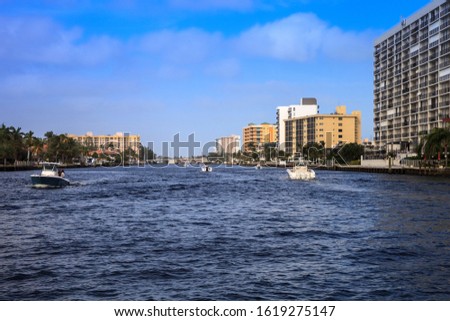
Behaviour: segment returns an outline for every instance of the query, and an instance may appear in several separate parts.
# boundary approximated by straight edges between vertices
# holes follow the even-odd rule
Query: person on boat
[[[60,176],[61,178],[62,174],[62,170],[60,169],[58,169],[58,176]]]
[[[65,173],[64,170],[62,170],[60,171],[60,175],[63,179],[65,177]]]

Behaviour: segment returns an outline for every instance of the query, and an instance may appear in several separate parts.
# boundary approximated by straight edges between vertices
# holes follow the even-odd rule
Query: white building
[[[434,0],[411,16],[403,20],[375,41],[374,60],[374,137],[375,143],[380,149],[391,150],[395,149],[406,150],[411,149],[419,144],[421,137],[429,133],[436,127],[444,127],[450,119],[450,2],[443,0]]]
[[[286,132],[285,121],[289,119],[308,116],[315,115],[319,113],[319,106],[316,98],[302,98],[299,105],[281,106],[277,107],[277,131],[278,135],[277,139],[278,145],[280,150],[285,151],[286,149]]]
[[[216,149],[218,154],[221,155],[231,155],[240,151],[240,136],[238,135],[230,135],[232,136],[221,137],[216,139]]]

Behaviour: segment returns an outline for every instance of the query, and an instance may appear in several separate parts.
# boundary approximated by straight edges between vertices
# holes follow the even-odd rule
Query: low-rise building
[[[93,149],[112,149],[120,151],[124,151],[130,149],[137,153],[138,153],[141,146],[140,137],[139,135],[131,135],[128,133],[117,132],[115,135],[94,135],[93,132],[89,132],[84,135],[76,135],[70,134],[68,136],[76,140],[81,144],[85,146],[91,147]]]
[[[319,114],[288,119],[284,121],[286,139],[284,149],[287,154],[294,155],[302,152],[303,147],[309,143],[317,143],[321,145],[325,148],[333,148],[344,143],[356,143],[361,144],[361,111],[354,111],[350,114],[346,114],[346,106],[337,106],[335,114]]]
[[[276,142],[276,126],[268,123],[264,123],[259,125],[254,124],[250,124],[246,127],[243,128],[243,136],[242,147],[243,151],[250,151],[252,146],[257,149],[262,148],[264,144]]]
[[[302,98],[299,105],[281,106],[277,107],[277,139],[279,150],[285,151],[286,142],[286,138],[285,134],[286,130],[285,125],[285,121],[295,118],[308,116],[315,115],[319,113],[319,106],[316,98]]]

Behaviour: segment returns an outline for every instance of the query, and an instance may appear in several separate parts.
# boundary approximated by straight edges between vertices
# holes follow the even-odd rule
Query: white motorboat
[[[310,180],[315,179],[315,171],[309,168],[308,167],[306,163],[301,160],[299,162],[295,164],[293,168],[289,169],[287,169],[288,174],[290,179],[295,180]]]
[[[40,174],[35,174],[31,175],[32,185],[36,188],[55,188],[62,187],[70,185],[70,181],[64,177],[65,175],[64,170],[58,170],[58,163],[43,162],[43,168]]]
[[[207,165],[202,165],[201,167],[201,171],[204,172],[212,172],[212,167],[211,167]]]

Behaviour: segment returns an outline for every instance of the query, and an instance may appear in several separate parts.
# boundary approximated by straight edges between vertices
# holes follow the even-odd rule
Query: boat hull
[[[314,171],[310,169],[304,170],[292,170],[288,169],[287,171],[290,179],[293,180],[311,180],[315,179],[315,173]]]
[[[38,188],[59,188],[64,187],[70,185],[70,182],[66,179],[61,177],[55,176],[47,176],[35,175],[31,175],[31,178],[33,187]]]

